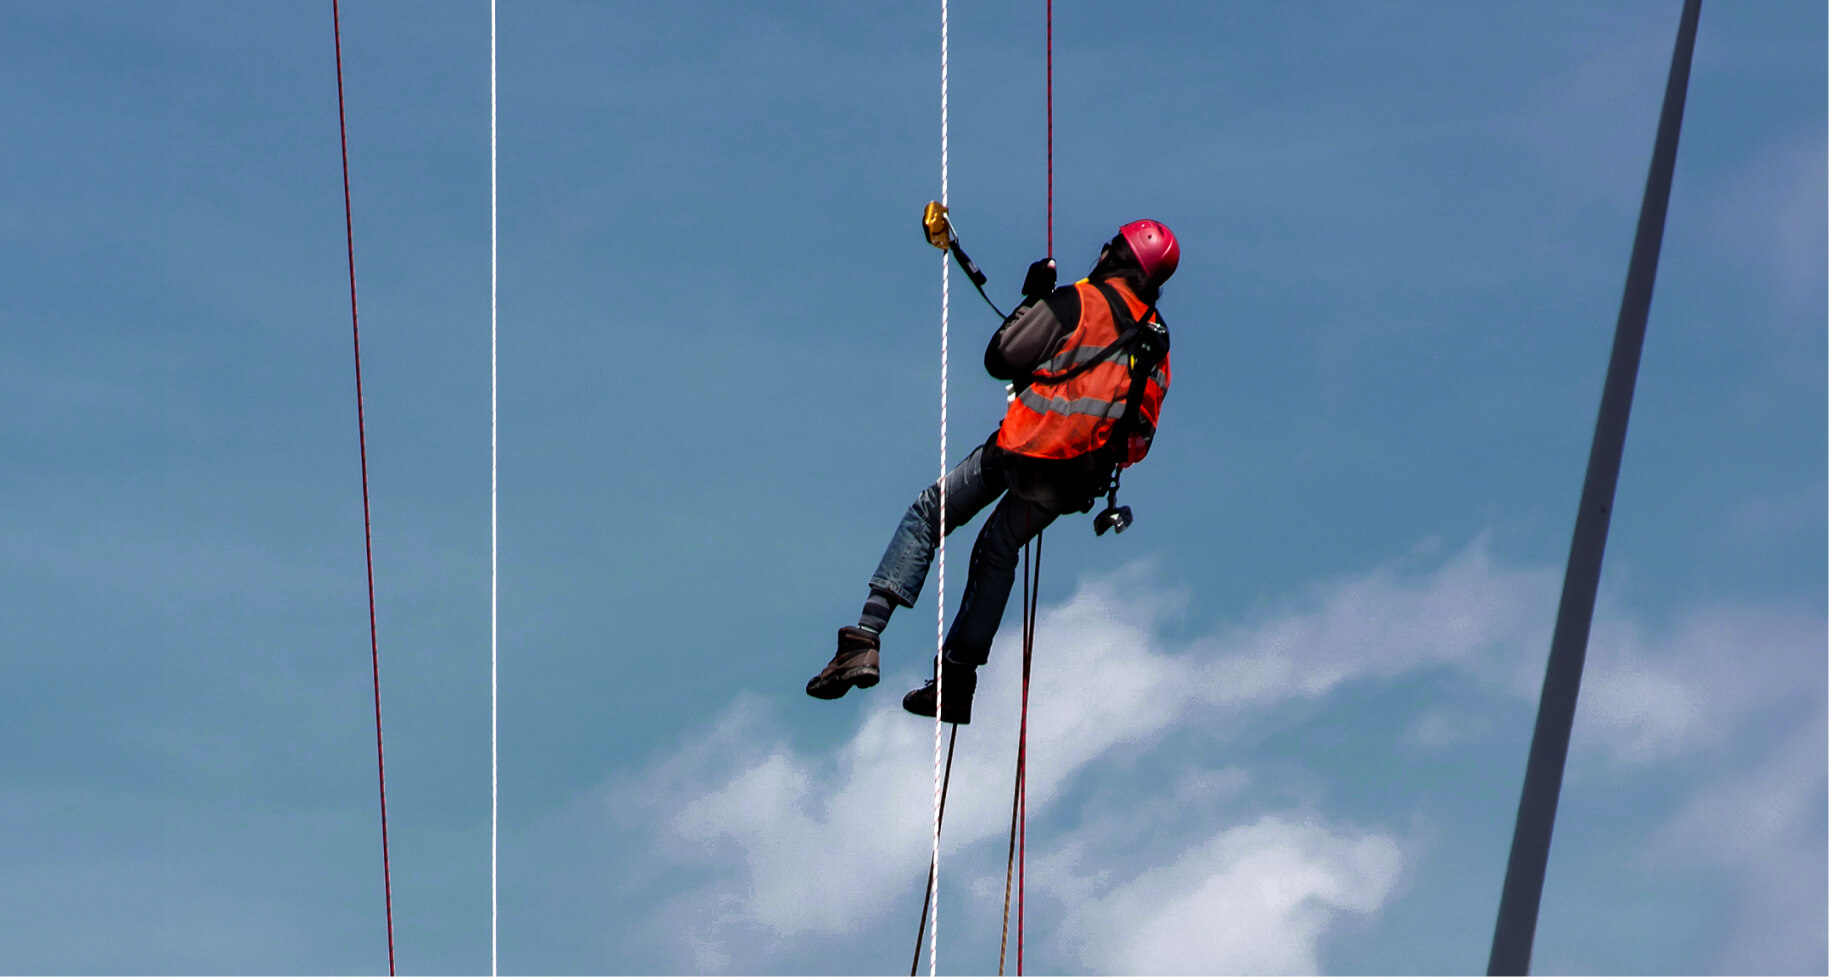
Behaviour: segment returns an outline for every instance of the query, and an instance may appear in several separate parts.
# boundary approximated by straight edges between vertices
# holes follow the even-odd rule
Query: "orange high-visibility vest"
[[[1123,415],[1131,384],[1131,358],[1118,343],[1150,309],[1118,278],[1100,283],[1114,291],[1125,308],[1127,321],[1117,321],[1099,286],[1085,280],[1075,284],[1081,304],[1078,325],[1052,357],[1034,369],[1034,382],[1015,395],[1002,422],[996,441],[1001,448],[1027,456],[1050,459],[1066,459],[1085,455],[1105,445]],[[1140,404],[1141,426],[1133,428],[1147,436],[1130,438],[1115,457],[1122,466],[1136,463],[1145,457],[1170,380],[1170,364],[1166,355],[1145,378],[1146,388]],[[1097,364],[1069,377],[1069,372],[1086,363]]]

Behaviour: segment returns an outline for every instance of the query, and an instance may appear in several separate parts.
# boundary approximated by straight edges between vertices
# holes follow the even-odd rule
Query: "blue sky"
[[[1063,0],[1056,12],[1056,254],[1081,272],[1119,222],[1151,215],[1180,234],[1185,258],[1161,305],[1175,331],[1176,377],[1155,451],[1125,482],[1138,524],[1114,540],[1070,518],[1047,534],[1032,748],[1027,959],[1036,972],[1473,972],[1484,966],[1540,675],[1680,4],[1143,3],[1125,13]],[[800,692],[856,609],[894,520],[937,469],[939,257],[914,231],[920,205],[939,194],[938,9],[881,4],[523,3],[500,11],[502,965],[505,972],[881,972],[908,962],[925,868],[932,728],[898,711],[932,644],[932,593],[886,633],[884,685],[825,704]],[[329,7],[197,3],[12,5],[0,10],[0,260],[9,328],[0,351],[0,565],[9,635],[0,763],[0,969],[23,972],[375,972],[386,965]],[[1829,964],[1826,493],[1825,10],[1812,2],[1708,5],[1704,10],[1668,228],[1534,960],[1538,972],[1822,972]],[[488,8],[399,2],[343,10],[371,468],[396,926],[402,972],[487,972],[489,947]],[[1045,248],[1041,4],[954,4],[950,201],[1001,302]],[[941,888],[942,969],[994,967],[1016,702],[1014,644],[995,649],[955,773]],[[1003,393],[976,366],[992,318],[955,276],[950,414],[955,459],[996,424]]]

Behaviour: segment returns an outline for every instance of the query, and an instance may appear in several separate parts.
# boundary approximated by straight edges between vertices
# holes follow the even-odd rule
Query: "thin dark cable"
[[[1019,781],[1020,829],[1018,837],[1017,875],[1017,975],[1024,973],[1024,937],[1026,913],[1026,739],[1035,629],[1039,603],[1039,584],[1041,572],[1043,533],[1038,533],[1035,538],[1035,552],[1031,599],[1028,607],[1024,630],[1024,647],[1022,693],[1022,711],[1019,754]]]
[[[337,0],[333,0],[333,32],[338,92],[338,105],[345,204],[346,231],[354,352],[360,462],[363,499],[364,533],[375,710],[375,719],[384,873],[384,890],[390,975],[395,974],[395,951],[391,907],[391,871],[389,855],[378,655],[378,636],[373,566],[372,539],[361,369],[359,323],[357,311],[353,227],[344,103],[344,90],[340,52],[340,13]]]
[[[1002,319],[1008,318],[997,305],[988,295],[985,291],[982,284],[974,278],[968,276],[968,280],[972,281],[975,288],[989,307]]]
[[[1023,653],[1018,756],[1013,790],[1011,836],[1006,865],[1006,886],[1002,933],[1000,940],[999,975],[1004,974],[1009,934],[1009,913],[1011,902],[1011,878],[1014,873],[1016,882],[1017,934],[1017,975],[1023,972],[1023,931],[1025,912],[1023,877],[1026,867],[1026,747],[1036,613],[1039,603],[1040,556],[1042,533],[1037,533],[1033,542],[1034,558],[1031,571],[1030,544],[1025,543],[1023,573]]]
[[[1006,884],[1002,920],[998,974],[1002,977],[1005,971],[1008,942],[1012,888],[1015,870],[1019,819],[1023,794],[1026,752],[1026,690],[1028,670],[1027,654],[1031,599],[1031,543],[1025,542],[1023,550],[1022,579],[1022,614],[1025,652],[1023,725],[1019,730],[1019,744],[1015,775],[1013,779],[1012,808],[1006,863]],[[1028,528],[1029,510],[1025,507],[1025,536]]]
[[[1047,126],[1047,256],[1053,258],[1054,220],[1053,112],[1052,87],[1052,0],[1046,0],[1046,104]]]
[[[1526,771],[1488,967],[1488,974],[1524,974],[1528,971],[1553,830],[1634,391],[1645,336],[1672,182],[1701,0],[1686,0],[1680,21],[1607,374],[1586,473]]]
[[[983,287],[989,279],[964,250],[958,234],[957,223],[949,218],[947,223],[949,228],[949,241],[947,248],[985,303],[1002,319],[1007,317],[988,294]]]
[[[916,947],[911,970],[911,977],[918,973],[922,944],[926,932],[926,928],[933,890],[935,867],[934,861],[930,857],[930,870],[925,888],[920,927],[918,929]],[[950,773],[958,729],[957,723],[952,728],[948,744],[937,819],[938,824],[936,832],[943,824],[947,793],[950,782]],[[935,711],[939,711],[937,694]]]

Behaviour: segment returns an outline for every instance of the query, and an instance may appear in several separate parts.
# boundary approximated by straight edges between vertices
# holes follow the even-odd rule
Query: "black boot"
[[[949,661],[944,664],[943,700],[940,709],[942,721],[962,725],[969,724],[971,720],[971,707],[977,679],[975,667],[954,664]],[[908,692],[903,699],[904,710],[916,715],[932,718],[935,714],[935,682],[929,679],[921,688]]]
[[[866,688],[876,685],[880,678],[880,640],[877,634],[859,627],[847,626],[838,630],[838,650],[829,664],[805,686],[808,695],[823,699],[835,699],[843,696],[851,687]]]

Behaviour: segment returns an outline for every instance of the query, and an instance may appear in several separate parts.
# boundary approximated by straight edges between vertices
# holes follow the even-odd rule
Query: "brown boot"
[[[867,688],[876,685],[880,678],[880,641],[877,634],[859,627],[847,626],[838,630],[838,650],[829,664],[806,685],[807,694],[819,699],[835,699],[841,697],[852,687]]]

